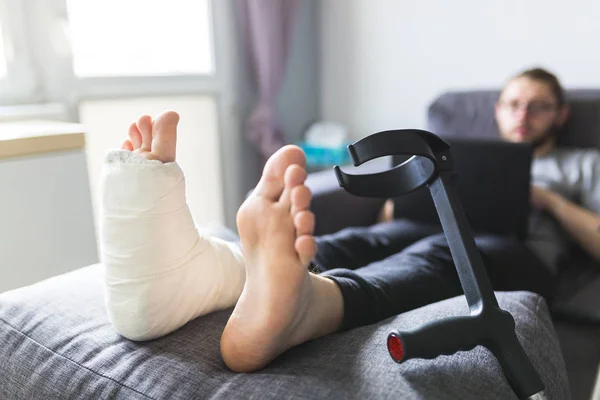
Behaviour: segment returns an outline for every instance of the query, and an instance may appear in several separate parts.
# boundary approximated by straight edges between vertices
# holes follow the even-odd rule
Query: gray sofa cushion
[[[490,112],[494,107],[499,95],[499,90],[485,90],[483,91],[453,92],[445,93],[435,99],[428,109],[427,124],[427,129],[432,132],[443,137],[445,136],[474,137],[497,137],[497,127],[493,112]]]
[[[104,310],[102,287],[102,268],[97,264],[31,286],[0,294],[0,399],[94,399],[98,398],[157,399],[221,399],[225,398],[296,399],[336,398],[347,399],[515,399],[505,380],[495,359],[483,348],[430,360],[412,360],[400,365],[395,364],[386,353],[385,340],[390,329],[411,328],[440,317],[465,314],[468,310],[463,296],[415,310],[372,325],[318,339],[290,350],[264,370],[251,374],[233,374],[224,365],[219,354],[219,338],[230,311],[217,312],[194,320],[176,332],[151,342],[137,343],[122,338],[111,328]],[[549,399],[569,399],[563,362],[557,340],[543,300],[530,292],[498,293],[500,305],[515,315],[518,335],[545,383]]]
[[[479,91],[461,91],[445,93],[434,100],[428,109],[427,129],[441,136],[482,137],[492,137],[497,136],[497,127],[493,111],[499,95],[499,90],[483,90]],[[581,89],[565,91],[571,108],[571,115],[562,133],[561,143],[565,145],[584,147],[595,147],[600,148],[600,89]]]

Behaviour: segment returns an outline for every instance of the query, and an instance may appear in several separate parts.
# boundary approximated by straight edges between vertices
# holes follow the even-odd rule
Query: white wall
[[[85,152],[80,149],[17,157],[0,160],[0,183],[2,188],[0,194],[0,292],[36,282],[40,280],[98,262],[87,174]]]
[[[567,87],[600,87],[600,2],[576,0],[571,2],[539,0],[448,1],[444,0],[403,1],[399,0],[322,0],[321,90],[323,118],[347,123],[354,138],[359,138],[383,129],[424,128],[426,107],[435,96],[449,89],[495,88],[501,86],[509,76],[524,68],[540,65],[554,71]]]

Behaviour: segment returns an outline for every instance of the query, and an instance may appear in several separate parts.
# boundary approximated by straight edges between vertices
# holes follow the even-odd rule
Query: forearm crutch
[[[389,170],[373,174],[357,175],[344,173],[338,166],[334,167],[339,184],[349,193],[356,196],[390,198],[409,193],[425,186],[429,188],[447,240],[470,311],[470,315],[447,318],[432,322],[411,331],[392,331],[387,337],[387,348],[392,359],[398,363],[414,358],[432,359],[442,355],[450,355],[462,350],[468,351],[480,344],[490,350],[499,362],[510,385],[520,399],[545,400],[544,385],[518,340],[512,315],[499,307],[486,271],[456,190],[455,174],[453,174],[453,161],[449,145],[439,137],[428,131],[408,129],[379,132],[347,146],[355,167],[381,156],[403,155],[412,156],[405,162]]]

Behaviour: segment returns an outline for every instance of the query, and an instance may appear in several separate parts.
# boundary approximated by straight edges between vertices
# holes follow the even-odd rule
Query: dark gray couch
[[[557,330],[565,360],[573,397],[576,400],[586,400],[590,399],[600,361],[600,273],[600,266],[575,252],[571,267],[563,272],[560,280],[559,297],[553,307],[554,322]],[[427,129],[443,137],[497,137],[497,128],[493,111],[499,92],[495,90],[478,91],[451,92],[443,94],[433,101],[428,110]],[[340,189],[334,176],[329,170],[310,175],[309,182],[315,196],[313,210],[317,216],[316,234],[324,234],[336,231],[345,226],[367,226],[375,222],[384,200],[352,197]],[[571,116],[561,136],[561,145],[600,148],[600,90],[569,90],[567,94],[571,108]],[[388,160],[362,167],[366,172],[387,168]],[[591,316],[597,323],[584,323],[585,319]]]
[[[430,360],[412,360],[401,365],[395,364],[387,354],[384,340],[391,329],[412,328],[434,319],[469,313],[464,297],[454,298],[403,314],[378,323],[316,340],[290,350],[264,370],[251,374],[235,374],[226,368],[219,354],[219,337],[231,311],[218,312],[196,319],[174,333],[150,342],[136,343],[120,337],[110,326],[104,308],[102,288],[103,271],[98,264],[0,295],[0,400],[101,399],[407,399],[516,400],[507,384],[495,359],[483,348]],[[566,374],[557,339],[543,298],[527,292],[498,293],[499,304],[515,316],[518,337],[544,381],[549,400],[569,400]]]
[[[410,329],[439,318],[468,314],[468,308],[463,296],[436,303],[371,325],[332,335],[299,346],[289,351],[264,370],[251,374],[234,374],[225,367],[219,354],[219,338],[231,310],[226,310],[198,318],[170,335],[145,343],[132,342],[118,335],[109,323],[104,306],[102,265],[93,265],[23,288],[0,294],[0,400],[63,399],[428,399],[497,400],[516,399],[503,376],[498,364],[488,351],[482,347],[433,360],[412,360],[398,366],[388,356],[385,344],[387,334],[393,329]],[[564,363],[545,301],[539,296],[526,292],[497,293],[500,305],[514,315],[518,337],[544,382],[549,400],[568,400],[570,396]]]
[[[483,348],[430,360],[412,360],[401,365],[395,364],[386,353],[385,338],[391,329],[409,329],[438,318],[469,313],[463,296],[437,303],[370,325],[315,340],[290,350],[264,370],[251,374],[234,374],[224,366],[219,353],[219,337],[231,310],[226,310],[198,318],[172,334],[147,343],[135,343],[120,337],[109,324],[104,307],[102,288],[102,266],[94,265],[23,288],[0,294],[0,399],[265,399],[516,399],[506,382],[495,359]],[[515,316],[518,337],[546,385],[548,399],[569,400],[570,396],[564,363],[556,334],[545,301],[538,296],[527,292],[498,293],[499,304]],[[310,175],[308,182],[315,195],[313,210],[317,215],[317,233],[327,233],[348,225],[366,225],[374,222],[383,200],[354,198],[340,190],[331,171]]]
[[[393,329],[410,329],[439,318],[468,314],[468,307],[463,296],[440,302],[393,317],[375,324],[328,336],[299,346],[287,352],[262,371],[251,374],[234,374],[226,368],[220,357],[219,339],[231,310],[226,310],[198,318],[170,335],[145,343],[132,342],[118,335],[111,326],[106,315],[102,290],[103,270],[101,265],[93,265],[26,287],[0,294],[0,400],[62,399],[356,399],[418,399],[505,400],[516,399],[503,376],[496,360],[482,347],[433,360],[412,360],[398,366],[388,355],[385,344],[387,334]],[[500,305],[515,316],[517,335],[544,382],[549,400],[568,400],[570,396],[564,363],[545,301],[539,296],[526,292],[497,293]]]

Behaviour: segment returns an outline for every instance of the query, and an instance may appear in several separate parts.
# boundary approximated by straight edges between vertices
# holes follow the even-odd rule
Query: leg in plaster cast
[[[196,317],[217,310],[234,306],[241,292],[245,278],[244,260],[239,246],[214,238],[201,236],[193,221],[185,196],[185,182],[183,173],[176,161],[176,128],[180,117],[174,112],[168,111],[159,115],[154,121],[147,115],[141,117],[129,127],[129,138],[123,142],[121,149],[109,152],[104,167],[102,181],[101,256],[105,269],[105,296],[109,319],[120,334],[132,340],[149,340],[170,333]]]
[[[316,245],[312,235],[314,228],[314,216],[308,211],[311,195],[304,183],[306,177],[304,155],[298,147],[286,146],[273,155],[267,163],[260,182],[255,190],[238,211],[237,223],[246,263],[246,282],[240,297],[222,335],[221,342],[221,353],[228,368],[238,372],[248,372],[262,368],[287,349],[304,342],[334,332],[340,328],[343,315],[343,300],[341,292],[336,283],[329,279],[308,272],[308,264],[316,254]],[[284,176],[279,175],[275,167],[276,163],[287,165]]]

